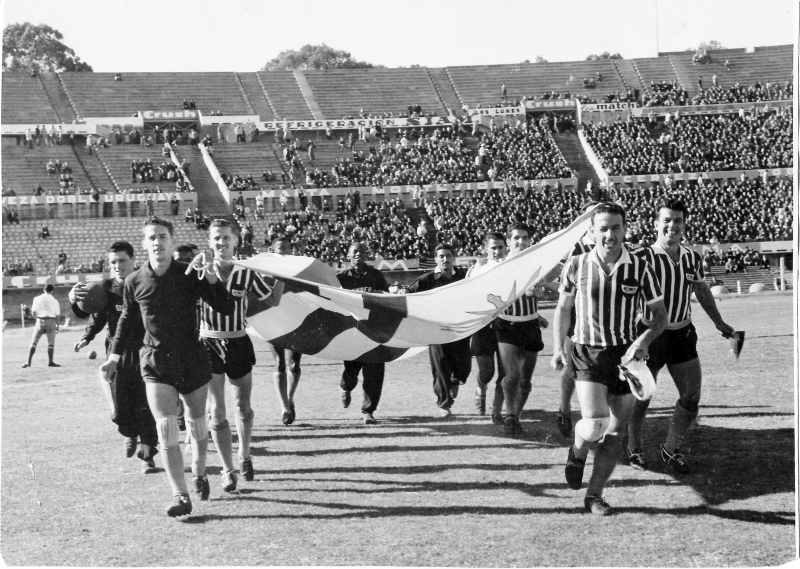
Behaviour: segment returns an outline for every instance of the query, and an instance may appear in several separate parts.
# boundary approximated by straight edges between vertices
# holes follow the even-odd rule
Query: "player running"
[[[470,337],[470,353],[475,356],[478,367],[478,374],[476,380],[475,405],[479,414],[484,416],[486,409],[486,392],[495,372],[495,358],[497,362],[497,376],[494,398],[491,410],[491,421],[498,425],[503,425],[502,411],[504,400],[502,383],[505,376],[505,371],[498,352],[497,338],[494,330],[493,323],[489,323]],[[507,245],[505,237],[500,232],[490,232],[485,235],[484,245],[487,255],[469,268],[466,278],[473,278],[497,266],[507,256]]]
[[[532,389],[531,380],[536,365],[538,353],[544,347],[540,330],[548,326],[548,321],[539,316],[537,301],[532,288],[500,314],[494,322],[494,326],[500,358],[506,374],[502,382],[503,393],[506,404],[507,416],[504,420],[504,429],[507,435],[521,434],[525,430],[520,426],[519,418]],[[530,229],[523,223],[514,223],[509,228],[507,234],[511,246],[508,259],[521,253],[531,245]]]
[[[148,402],[155,419],[163,461],[174,499],[166,513],[172,517],[188,515],[192,510],[183,469],[184,465],[179,443],[178,408],[177,402],[179,393],[186,407],[186,419],[192,439],[192,469],[194,490],[202,501],[209,498],[209,484],[205,474],[208,442],[208,423],[206,412],[208,384],[211,380],[211,369],[207,353],[197,334],[196,301],[199,296],[224,316],[234,314],[236,305],[225,286],[216,276],[214,263],[205,263],[201,254],[189,266],[174,260],[174,229],[170,222],[154,216],[145,220],[143,244],[148,253],[148,262],[125,279],[122,311],[108,359],[100,368],[109,376],[113,375],[135,329],[134,320],[141,319],[145,327],[144,345],[140,352],[141,373],[145,382]]]
[[[564,475],[570,488],[580,490],[586,458],[590,450],[596,448],[593,470],[584,500],[585,509],[593,514],[606,516],[614,513],[613,509],[602,497],[603,490],[616,465],[623,433],[634,405],[634,399],[627,382],[620,379],[618,365],[634,359],[639,360],[647,357],[649,344],[664,330],[667,318],[661,291],[652,268],[639,257],[630,254],[623,246],[625,231],[625,211],[615,203],[600,203],[593,212],[591,230],[596,246],[593,251],[571,258],[563,270],[554,328],[554,352],[550,365],[559,371],[567,362],[563,347],[572,306],[576,306],[576,323],[572,349],[572,356],[577,375],[576,386],[582,417],[575,427],[574,445],[570,447]],[[646,304],[651,315],[651,325],[636,336],[635,315],[640,302]]]
[[[675,405],[666,439],[661,446],[661,458],[678,474],[688,474],[690,469],[679,449],[683,438],[697,416],[702,384],[701,367],[696,348],[697,334],[691,319],[690,299],[693,291],[701,306],[723,336],[730,337],[735,330],[723,320],[717,308],[715,300],[706,282],[700,253],[681,246],[689,213],[684,203],[675,199],[667,199],[658,211],[656,244],[634,253],[651,265],[664,292],[664,300],[668,315],[666,331],[650,345],[647,365],[655,379],[665,364],[679,392],[679,398]],[[629,439],[627,454],[631,466],[642,470],[647,469],[647,460],[643,450],[642,429],[650,400],[636,402],[628,429]],[[639,330],[652,324],[652,312],[645,305]]]
[[[282,421],[285,426],[291,425],[295,420],[296,415],[293,397],[299,383],[301,372],[301,354],[292,350],[279,348],[268,342],[266,343],[273,356],[276,366],[276,370],[273,375],[274,383],[282,408]],[[284,236],[274,238],[270,246],[272,253],[284,256],[293,254],[290,240]],[[287,371],[287,362],[291,362],[291,366]],[[288,380],[291,374],[291,381]]]
[[[451,408],[458,391],[458,386],[464,384],[469,376],[471,371],[470,339],[469,337],[445,344],[429,346],[429,356],[433,378],[433,390],[436,397],[440,416],[447,417],[451,414]],[[410,287],[410,292],[420,292],[432,290],[464,279],[467,272],[455,266],[452,246],[445,244],[438,244],[435,250],[436,269],[423,275]]]
[[[235,302],[236,308],[232,315],[219,314],[206,300],[201,300],[200,313],[200,337],[207,350],[211,365],[211,380],[209,384],[208,405],[211,417],[211,435],[223,465],[221,485],[224,491],[233,492],[238,485],[232,457],[232,435],[227,416],[225,397],[225,377],[227,376],[233,389],[234,401],[237,409],[235,422],[239,438],[238,454],[240,471],[246,481],[253,481],[254,471],[250,451],[254,413],[251,407],[252,369],[256,361],[253,345],[245,330],[247,326],[246,314],[248,303],[248,292],[253,292],[260,301],[271,295],[272,289],[260,274],[250,269],[232,264],[233,256],[239,239],[237,233],[227,219],[214,219],[209,227],[209,247],[213,250],[216,273]]]
[[[129,336],[129,343],[123,347],[116,377],[109,383],[115,409],[110,419],[118,426],[119,433],[125,438],[125,454],[130,459],[135,453],[143,462],[142,469],[144,473],[155,472],[154,456],[157,452],[158,438],[155,421],[148,405],[145,387],[141,377],[139,358],[144,332],[141,322],[133,320],[132,325],[135,329]],[[73,346],[76,353],[88,345],[107,324],[108,330],[105,342],[106,353],[108,357],[123,306],[123,292],[125,278],[134,271],[134,250],[131,244],[125,241],[116,241],[110,246],[107,253],[111,277],[101,282],[107,293],[107,305],[98,312],[89,314],[80,309],[77,303],[87,297],[87,283],[78,283],[69,291],[69,299],[73,313],[80,318],[89,318],[89,323],[82,338]]]

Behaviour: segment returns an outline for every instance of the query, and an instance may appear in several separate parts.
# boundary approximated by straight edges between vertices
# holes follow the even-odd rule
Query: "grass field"
[[[31,369],[21,370],[30,336],[14,329],[3,332],[2,475],[0,551],[6,564],[87,566],[316,565],[471,566],[769,566],[795,559],[795,454],[793,297],[775,294],[751,298],[729,298],[719,304],[726,321],[748,333],[741,359],[736,361],[699,307],[695,307],[705,379],[700,419],[683,444],[694,473],[678,479],[665,470],[656,451],[665,434],[677,392],[665,372],[653,402],[646,433],[652,471],[638,472],[621,462],[613,476],[605,495],[621,514],[599,519],[582,513],[583,493],[569,490],[562,475],[568,443],[555,428],[558,377],[547,365],[553,341],[549,330],[534,381],[534,389],[522,418],[528,433],[511,439],[473,409],[474,370],[447,420],[436,417],[427,355],[388,365],[378,426],[360,424],[360,387],[349,410],[341,408],[338,384],[342,364],[304,357],[303,375],[296,398],[298,423],[283,428],[272,382],[272,363],[262,346],[257,346],[254,395],[254,482],[241,482],[239,494],[223,495],[219,487],[219,461],[213,449],[209,460],[213,499],[194,503],[194,513],[180,522],[163,515],[171,495],[163,473],[141,475],[137,459],[124,459],[122,440],[107,417],[107,407],[96,382],[96,364],[71,351],[80,333],[68,330],[57,337],[56,360],[63,368],[46,368],[46,341],[41,341]],[[102,350],[99,338],[91,348]]]

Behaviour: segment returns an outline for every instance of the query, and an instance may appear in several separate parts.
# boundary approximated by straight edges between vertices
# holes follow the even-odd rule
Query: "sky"
[[[421,65],[430,67],[517,63],[541,56],[550,61],[576,61],[596,52],[620,53],[625,59],[657,56],[658,52],[683,50],[714,39],[729,48],[796,43],[798,28],[796,0],[618,0],[602,2],[587,0],[502,0],[498,3],[472,0],[404,0],[400,2],[377,2],[373,0],[224,0],[2,0],[5,24],[28,22],[48,25],[62,32],[65,44],[98,72],[256,71],[282,51],[319,43],[350,52],[356,59],[390,67]]]

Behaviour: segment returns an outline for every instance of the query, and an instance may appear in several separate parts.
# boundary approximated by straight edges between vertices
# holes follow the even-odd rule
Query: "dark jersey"
[[[336,275],[341,285],[344,289],[366,292],[388,292],[389,288],[387,283],[380,271],[366,264],[362,273],[354,267],[341,271]]]
[[[186,275],[187,264],[172,260],[165,274],[157,277],[148,262],[126,278],[124,288],[123,307],[110,353],[119,354],[128,341],[128,337],[135,329],[130,320],[140,319],[145,327],[144,346],[177,349],[198,342],[197,303],[198,297],[206,301],[214,310],[224,315],[231,315],[237,306],[221,280],[212,285],[204,278],[199,280],[195,270]]]
[[[98,313],[90,314],[82,311],[76,303],[71,305],[72,312],[79,318],[89,318],[89,322],[81,339],[89,343],[108,325],[108,330],[105,342],[107,354],[116,332],[118,322],[123,310],[123,296],[124,284],[112,278],[102,281],[102,286],[106,289],[108,301],[104,310]],[[141,321],[137,320],[131,324],[136,328],[129,337],[129,343],[122,348],[126,352],[131,351],[136,352],[142,345],[144,330]]]
[[[410,288],[411,292],[421,292],[431,290],[462,280],[466,277],[466,270],[456,267],[453,276],[449,279],[439,272],[435,271],[422,275]]]

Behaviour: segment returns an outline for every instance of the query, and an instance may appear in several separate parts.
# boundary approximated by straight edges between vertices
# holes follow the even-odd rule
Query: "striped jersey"
[[[242,336],[247,326],[246,314],[248,306],[248,292],[252,291],[260,301],[272,294],[272,289],[260,274],[248,268],[235,265],[224,284],[226,288],[235,301],[236,308],[230,316],[221,315],[203,300],[200,306],[200,337],[221,338]]]
[[[691,312],[690,301],[694,283],[703,281],[705,277],[701,255],[697,252],[681,246],[678,264],[672,261],[666,250],[657,244],[638,250],[635,255],[647,261],[652,267],[664,294],[664,300],[668,315],[668,329],[679,329],[691,322]],[[642,306],[642,320],[648,324],[652,321],[652,313],[646,306]]]
[[[502,312],[498,317],[503,320],[517,322],[533,321],[539,318],[537,300],[531,289],[530,295],[528,291]],[[510,258],[514,255],[510,255],[506,258]]]
[[[664,298],[652,267],[641,258],[630,254],[624,247],[620,258],[611,273],[607,275],[601,266],[596,250],[576,256],[571,257],[564,267],[561,280],[560,293],[575,297],[576,321],[572,342],[593,346],[605,347],[629,344],[636,339],[635,319],[639,303],[651,304]]]

